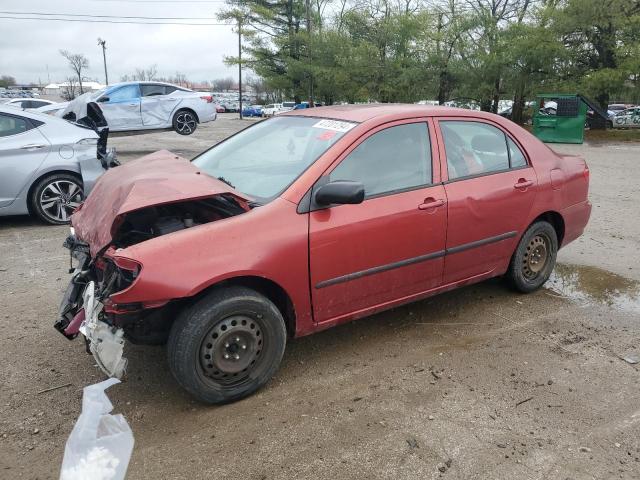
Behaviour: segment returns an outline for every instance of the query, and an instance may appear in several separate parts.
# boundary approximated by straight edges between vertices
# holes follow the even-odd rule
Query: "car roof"
[[[375,118],[386,117],[390,119],[418,117],[439,116],[466,116],[495,119],[496,115],[481,111],[450,107],[410,104],[365,104],[361,105],[341,105],[318,107],[307,109],[296,110],[282,114],[289,116],[302,116],[335,119],[361,123]]]
[[[125,82],[120,82],[111,84],[107,87],[115,87],[140,84],[141,85],[159,85],[172,86],[177,88],[186,89],[186,87],[182,87],[178,85],[160,81],[127,81]]]

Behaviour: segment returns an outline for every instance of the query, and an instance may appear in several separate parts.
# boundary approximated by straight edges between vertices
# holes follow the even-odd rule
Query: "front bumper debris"
[[[87,284],[83,296],[85,318],[79,329],[82,334],[86,337],[90,351],[93,355],[98,365],[104,373],[111,377],[122,378],[126,370],[127,359],[123,358],[124,338],[124,329],[109,325],[100,319],[104,305],[95,298],[95,283],[92,281]]]

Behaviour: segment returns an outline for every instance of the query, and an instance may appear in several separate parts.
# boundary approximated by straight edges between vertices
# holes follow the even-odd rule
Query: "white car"
[[[70,102],[62,102],[58,103],[53,103],[33,109],[32,110],[37,112],[44,113],[54,116],[62,116],[62,112],[65,110],[69,103]]]
[[[99,135],[92,129],[72,124],[62,119],[40,113],[0,105],[0,216],[33,214],[49,224],[60,224],[67,223],[72,212],[82,201],[92,188],[98,178],[110,165],[99,158]]]
[[[9,106],[16,108],[27,109],[33,109],[49,105],[56,103],[49,100],[42,99],[24,98],[13,98],[3,103],[4,105]]]
[[[609,118],[612,124],[612,128],[640,128],[640,107],[632,107],[615,114],[615,115]]]
[[[282,108],[282,104],[278,103],[274,104],[269,104],[262,107],[262,116],[265,117],[269,117],[277,114]]]
[[[295,108],[296,103],[292,101],[288,102],[284,102],[282,103],[280,108],[276,114],[279,114],[291,111]]]
[[[71,101],[62,114],[63,118],[72,121],[86,116],[87,104],[94,102],[98,105],[107,122],[110,132],[132,132],[143,133],[150,130],[171,129],[182,135],[190,135],[196,130],[197,124],[216,120],[217,115],[215,102],[210,94],[193,91],[167,83],[155,82],[124,82],[108,86],[96,92],[86,93]]]

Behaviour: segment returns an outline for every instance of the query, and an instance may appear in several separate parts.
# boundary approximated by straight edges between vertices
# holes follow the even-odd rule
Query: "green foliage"
[[[412,102],[424,99],[437,99],[441,103],[458,97],[479,103],[484,109],[497,111],[499,99],[512,99],[520,106],[535,93],[547,91],[578,91],[592,96],[604,106],[612,98],[619,101],[637,101],[640,72],[640,7],[637,1],[620,0],[433,0],[426,5],[419,0],[318,0],[308,3],[302,0],[228,0],[229,9],[220,18],[239,24],[243,34],[243,66],[254,71],[263,81],[263,86],[273,99],[318,100],[325,102]],[[238,57],[227,57],[227,64],[238,64]],[[522,108],[514,108],[514,115],[520,116]]]

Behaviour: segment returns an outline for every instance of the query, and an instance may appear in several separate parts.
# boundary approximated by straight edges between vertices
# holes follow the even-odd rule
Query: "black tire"
[[[174,131],[179,134],[184,135],[190,135],[196,131],[197,125],[197,118],[195,114],[192,110],[186,109],[181,109],[176,112],[173,117],[172,123]]]
[[[77,208],[84,198],[82,179],[75,175],[70,173],[55,173],[46,176],[39,180],[32,189],[29,200],[30,211],[41,220],[47,223],[55,225],[68,224],[71,213]]]
[[[506,277],[513,288],[523,293],[529,293],[538,289],[547,281],[555,266],[558,248],[557,234],[553,226],[545,221],[538,221],[530,226],[521,239],[512,257]]]
[[[236,286],[216,289],[181,313],[172,326],[167,345],[169,367],[178,384],[199,400],[209,404],[228,403],[248,396],[267,383],[279,367],[286,345],[286,327],[281,313],[272,302],[252,289]]]

